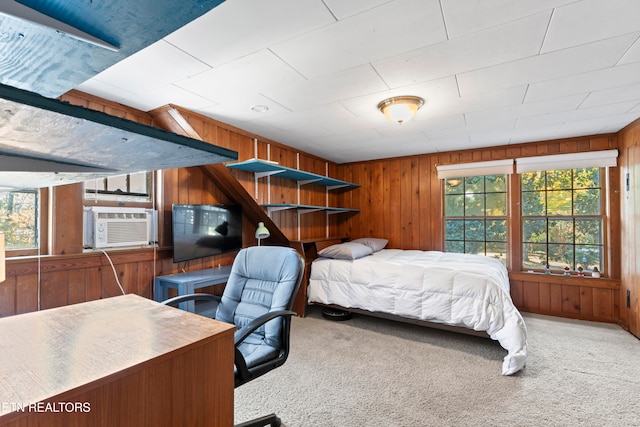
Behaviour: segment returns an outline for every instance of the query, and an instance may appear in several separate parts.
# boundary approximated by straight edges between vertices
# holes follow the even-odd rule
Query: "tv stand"
[[[177,289],[179,295],[184,295],[194,293],[196,289],[219,284],[226,283],[230,275],[231,269],[231,265],[212,268],[155,277],[154,282],[154,300],[161,302],[169,298],[168,291],[169,288]],[[195,301],[189,301],[180,304],[180,308],[187,311],[195,312]]]

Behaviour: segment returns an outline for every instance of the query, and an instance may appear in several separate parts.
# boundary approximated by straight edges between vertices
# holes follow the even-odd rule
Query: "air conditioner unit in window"
[[[84,207],[84,241],[83,245],[85,249],[119,248],[130,247],[140,247],[149,246],[157,243],[157,211],[149,209],[139,208],[107,207]]]

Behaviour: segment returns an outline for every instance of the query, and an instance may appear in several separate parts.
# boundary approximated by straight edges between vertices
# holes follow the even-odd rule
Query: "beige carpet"
[[[323,319],[319,309],[312,307],[309,317],[294,319],[292,330],[292,351],[285,365],[235,390],[236,423],[275,411],[286,427],[441,426],[640,426],[640,341],[616,325],[571,320],[523,313],[529,333],[529,360],[526,368],[515,376],[501,376],[501,362],[506,353],[495,341],[358,315],[346,322],[333,322]]]

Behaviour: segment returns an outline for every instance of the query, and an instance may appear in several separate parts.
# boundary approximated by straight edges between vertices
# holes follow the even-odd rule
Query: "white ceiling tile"
[[[355,67],[447,39],[446,38],[438,0],[396,0],[327,26],[270,47],[276,54],[305,76],[312,77]]]
[[[591,108],[581,108],[576,110],[560,112],[555,114],[543,114],[535,116],[523,117],[519,118],[516,127],[518,130],[521,126],[527,128],[533,126],[543,126],[553,124],[575,121],[581,121],[622,114],[625,114],[638,103],[633,101],[631,102],[624,102]]]
[[[496,130],[488,132],[475,132],[469,136],[470,144],[474,147],[487,147],[494,146],[505,145],[509,144],[513,130],[512,128],[508,130]]]
[[[283,85],[288,85],[298,81],[304,81],[303,77],[290,68],[269,50],[262,50],[231,62],[179,81],[175,84],[181,87],[220,103],[238,96],[244,96],[255,93],[263,93]]]
[[[587,108],[609,104],[635,100],[640,103],[640,84],[634,84],[636,85],[631,85],[593,92],[587,97],[581,106],[581,108]]]
[[[384,80],[393,88],[430,80],[532,56],[537,54],[545,34],[550,12],[546,12],[517,21],[512,22],[477,33],[439,43],[382,61],[375,62],[374,66]]]
[[[563,123],[560,129],[560,132],[578,134],[599,134],[619,131],[624,125],[621,124],[621,120],[625,122],[625,126],[629,121],[634,119],[631,117],[638,117],[634,114],[621,114],[623,115],[608,116],[597,118],[592,118],[582,121],[575,121]]]
[[[635,63],[640,62],[640,37],[629,49],[620,60],[617,64],[624,64]]]
[[[167,85],[141,94],[131,95],[122,99],[121,102],[126,105],[129,105],[144,111],[148,111],[168,104],[172,104],[180,106],[186,106],[195,111],[201,108],[214,105],[216,103],[191,92],[173,85]]]
[[[528,0],[441,0],[448,34],[451,39],[467,34],[472,33],[496,26],[544,11],[549,11],[564,4],[575,2],[575,0],[538,0],[534,1]]]
[[[274,0],[266,1],[244,0],[226,0],[210,12],[188,24],[165,38],[167,41],[212,66],[223,64],[296,36],[327,25],[336,20],[320,0]]]
[[[559,139],[561,137],[558,136],[562,123],[557,123],[553,125],[544,127],[536,126],[531,128],[515,129],[511,136],[510,144],[518,144],[539,141]]]
[[[160,40],[129,58],[114,65],[91,79],[105,83],[136,94],[147,92],[153,89],[164,86],[173,82],[204,71],[210,68],[205,64],[164,41]]]
[[[640,2],[632,0],[584,0],[574,2],[558,8],[554,12],[541,53],[550,52],[634,32],[638,31],[638,16],[640,16]]]
[[[522,117],[535,116],[543,114],[548,114],[576,109],[581,106],[587,95],[585,94],[578,94],[551,101],[547,101],[523,104],[491,109],[484,109],[470,112],[465,114],[466,122],[470,126],[495,122]]]
[[[632,63],[634,64],[623,65],[572,75],[556,79],[548,80],[531,84],[527,91],[525,102],[535,102],[544,100],[553,99],[575,94],[586,94],[593,91],[605,90],[637,83],[639,82],[638,76],[640,76],[640,63]]]
[[[90,94],[117,102],[121,102],[126,98],[134,94],[131,92],[104,82],[98,80],[94,78],[92,78],[77,86],[76,89]]]
[[[223,122],[241,122],[253,120],[263,120],[268,117],[288,112],[288,109],[266,97],[260,94],[255,93],[251,94],[241,94],[232,98],[227,98],[220,104],[203,106],[195,110],[199,113],[213,117]],[[263,106],[267,108],[267,111],[262,112],[251,109],[254,106]]]
[[[345,99],[357,97],[365,94],[382,92],[388,88],[369,64],[359,67],[303,81],[299,81],[294,84],[283,86],[271,91],[267,91],[264,95],[291,109],[296,109],[335,102]]]
[[[640,33],[634,33],[568,49],[549,53],[494,66],[457,75],[461,95],[484,93],[501,88],[543,81],[586,72],[613,66],[621,56],[635,40]]]
[[[447,99],[434,109],[433,115],[442,115],[465,114],[471,112],[498,108],[508,106],[513,106],[521,104],[526,92],[526,86],[517,86],[498,90],[488,93]]]
[[[335,17],[339,19],[344,19],[348,17],[389,2],[391,0],[352,0],[348,1],[340,0],[324,0],[324,2],[329,8]]]

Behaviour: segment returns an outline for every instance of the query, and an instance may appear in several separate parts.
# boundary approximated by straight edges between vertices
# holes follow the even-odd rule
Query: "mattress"
[[[478,255],[411,250],[385,249],[355,260],[319,258],[312,263],[308,290],[308,303],[334,304],[347,308],[354,308],[471,329],[485,332],[508,352],[503,361],[502,375],[510,375],[524,368],[527,358],[527,333],[523,318],[511,300],[507,270],[498,260]]]

